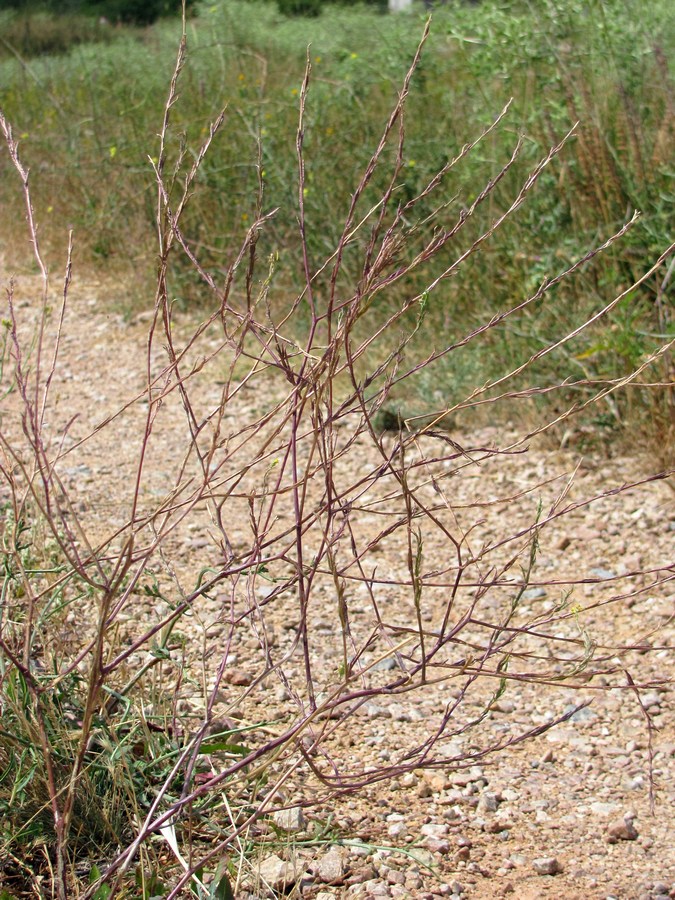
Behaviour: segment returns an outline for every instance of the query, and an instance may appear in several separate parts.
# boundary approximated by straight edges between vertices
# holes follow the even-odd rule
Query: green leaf
[[[227,868],[227,862],[224,858],[219,864],[214,874],[213,880],[210,885],[209,896],[212,900],[235,900],[235,896],[231,885]]]
[[[228,752],[243,758],[249,754],[250,750],[247,746],[231,743],[226,740],[224,741],[205,742],[200,745],[200,754],[205,754],[219,752]]]
[[[111,894],[111,887],[106,884],[101,884],[92,896],[92,900],[108,900]],[[93,884],[101,878],[102,874],[98,866],[94,864],[91,869],[89,875],[89,883]]]

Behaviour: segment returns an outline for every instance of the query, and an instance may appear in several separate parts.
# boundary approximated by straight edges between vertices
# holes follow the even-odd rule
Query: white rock
[[[538,875],[557,875],[561,870],[560,864],[556,857],[546,857],[533,860],[533,868]]]
[[[477,813],[492,813],[497,811],[498,805],[498,801],[497,797],[493,792],[483,791],[480,796],[477,806]]]
[[[315,866],[315,874],[322,882],[329,882],[340,881],[344,876],[346,868],[344,855],[336,848],[332,848],[318,860]]]
[[[275,824],[280,828],[288,832],[297,832],[303,830],[305,826],[305,819],[301,807],[293,807],[288,809],[278,810],[274,815],[273,819]]]
[[[590,805],[591,812],[596,815],[605,817],[616,814],[619,810],[619,805],[615,803],[609,802],[594,801]]]
[[[296,881],[299,871],[298,865],[294,859],[287,860],[283,860],[278,856],[274,854],[261,861],[259,868],[258,873],[261,880],[270,887],[275,890],[279,890]]]
[[[445,824],[437,824],[429,823],[421,826],[420,831],[422,835],[439,839],[447,836],[449,832],[449,826]]]

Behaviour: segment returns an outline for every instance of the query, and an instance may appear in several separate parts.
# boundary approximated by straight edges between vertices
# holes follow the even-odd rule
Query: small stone
[[[253,676],[244,670],[234,668],[226,670],[224,677],[225,682],[234,686],[247,686],[251,684],[253,680]]]
[[[449,830],[449,826],[445,824],[437,824],[429,823],[421,826],[420,833],[426,837],[432,837],[438,839],[445,838],[448,834]]]
[[[433,793],[439,793],[449,786],[449,782],[446,776],[438,772],[432,771],[424,772],[424,781],[431,789]]]
[[[594,815],[606,817],[617,813],[619,809],[618,804],[610,802],[595,801],[590,804],[590,810]]]
[[[607,831],[607,843],[614,844],[620,841],[632,841],[637,839],[639,835],[633,823],[632,817],[625,817],[609,824]]]
[[[398,668],[398,664],[395,658],[391,657],[387,657],[377,661],[372,667],[371,667],[373,671],[391,671]]]
[[[375,869],[371,866],[366,866],[348,877],[345,881],[346,885],[361,884],[376,879],[377,875]]]
[[[537,874],[542,876],[547,875],[552,876],[561,872],[561,867],[559,861],[554,857],[546,857],[533,860],[532,866]]]
[[[535,587],[525,590],[521,599],[525,601],[529,601],[541,599],[545,598],[547,594],[546,590],[542,587]]]
[[[301,807],[294,807],[288,809],[278,810],[274,815],[273,819],[275,824],[281,829],[287,832],[295,832],[302,831],[305,826],[305,819]]]
[[[295,882],[299,871],[295,860],[282,860],[276,853],[263,860],[260,864],[258,871],[261,880],[275,890],[283,889],[288,885]]]
[[[393,869],[389,868],[382,872],[381,870],[381,874],[386,874],[386,879],[388,883],[392,885],[397,884],[404,884],[405,880],[405,874],[397,869]]]
[[[449,854],[450,846],[448,839],[439,839],[431,837],[424,838],[424,846],[433,853],[444,855]]]
[[[458,805],[455,805],[443,811],[443,818],[449,821],[455,822],[460,821],[464,818],[461,809]]]
[[[336,848],[332,848],[316,862],[314,869],[315,874],[320,881],[328,883],[340,882],[344,877],[346,869],[345,856]]]
[[[377,880],[372,881],[363,883],[364,887],[367,889],[366,896],[383,897],[391,897],[391,890],[389,885]]]
[[[500,698],[492,704],[491,711],[507,714],[513,713],[516,708],[515,702],[509,698]]]
[[[480,814],[489,813],[493,813],[497,811],[499,803],[496,794],[487,791],[483,791],[479,798],[477,806],[477,812]]]
[[[398,703],[392,703],[387,707],[390,717],[396,721],[403,722],[410,722],[413,718],[409,709],[402,704]]]
[[[572,713],[570,720],[571,722],[578,723],[595,721],[598,717],[597,713],[589,707],[584,707]],[[575,704],[571,704],[565,707],[564,712],[566,714],[572,712],[575,708]]]
[[[596,578],[600,580],[607,580],[612,579],[616,577],[616,573],[613,571],[605,568],[599,567],[595,567],[590,569],[590,574]]]
[[[652,707],[660,705],[661,701],[661,694],[657,691],[651,691],[641,696],[642,705],[648,710]]]
[[[513,827],[513,823],[508,820],[495,817],[492,818],[484,824],[484,832],[492,834],[500,834],[506,830],[508,837],[508,830]]]
[[[425,849],[413,847],[407,851],[408,857],[423,866],[429,869],[432,869],[435,863],[432,853]]]

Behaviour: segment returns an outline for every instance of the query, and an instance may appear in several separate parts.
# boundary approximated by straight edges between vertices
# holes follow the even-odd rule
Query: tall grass
[[[673,86],[667,62],[673,51],[674,14],[666,0],[644,6],[630,0],[451,4],[436,10],[431,42],[413,84],[406,122],[406,155],[396,194],[403,204],[513,97],[509,122],[447,178],[447,216],[472,204],[472,189],[502,169],[520,132],[525,140],[518,158],[467,226],[479,234],[507,207],[514,187],[545,150],[578,122],[574,139],[542,179],[534,196],[515,216],[508,234],[488,244],[431,302],[422,342],[440,330],[455,338],[583,253],[588,244],[642,212],[623,245],[592,261],[558,289],[556,305],[533,307],[524,320],[479,354],[468,352],[460,364],[434,377],[444,396],[459,396],[468,384],[495,374],[493,362],[543,346],[559,328],[569,327],[578,311],[597,309],[605,290],[620,291],[635,281],[648,262],[672,241],[674,121]],[[363,8],[327,7],[319,19],[285,19],[272,4],[229,1],[203,4],[189,28],[193,58],[174,111],[178,135],[167,149],[170,156],[202,136],[203,122],[225,103],[227,120],[195,184],[183,228],[212,264],[223,264],[232,243],[241,239],[254,217],[251,201],[261,171],[267,204],[280,210],[262,238],[261,252],[277,254],[290,290],[296,290],[304,277],[292,260],[297,258],[294,140],[297,102],[308,44],[315,78],[307,107],[305,210],[311,228],[306,249],[315,268],[336,243],[354,184],[372,152],[396,91],[398,73],[414,49],[414,30],[409,16],[384,16]],[[135,271],[153,255],[153,184],[146,148],[171,62],[176,27],[165,22],[144,35],[107,46],[78,47],[68,58],[2,63],[0,101],[30,151],[46,236],[58,243],[64,221],[75,226],[92,260],[114,270]],[[542,386],[554,382],[559,365],[572,363],[582,379],[616,379],[633,370],[673,330],[669,291],[652,279],[561,353],[548,356],[535,375]],[[609,403],[595,422],[613,429],[630,419],[633,428],[667,401],[656,389],[647,389],[631,402]],[[179,266],[175,290],[184,305],[204,295],[191,267]],[[410,283],[388,292],[382,315],[408,291],[421,287],[412,275]],[[362,204],[375,203],[385,186],[376,172]],[[358,238],[345,254],[344,271],[354,277]],[[418,408],[434,388],[422,378],[414,389]],[[416,208],[421,224],[434,212],[431,197]],[[15,209],[11,192],[0,186],[6,209]],[[668,368],[662,368],[656,381],[669,381]],[[658,414],[672,419],[672,407]]]

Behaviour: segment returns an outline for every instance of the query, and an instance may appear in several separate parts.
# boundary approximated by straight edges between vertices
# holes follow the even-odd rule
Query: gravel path
[[[451,481],[453,517],[476,547],[533,526],[540,502],[547,510],[570,482],[564,504],[579,505],[542,532],[536,570],[522,599],[520,614],[553,623],[559,640],[586,634],[603,663],[565,684],[533,684],[514,678],[494,703],[495,680],[481,679],[465,694],[460,679],[444,680],[407,694],[374,697],[324,740],[325,758],[339,767],[362,773],[400,757],[401,748],[415,747],[437,726],[454,698],[463,700],[438,751],[449,765],[407,772],[342,798],[323,795],[308,769],[299,769],[284,787],[275,831],[265,822],[258,827],[259,854],[243,872],[237,896],[356,897],[475,898],[640,898],[675,897],[675,720],[672,709],[675,494],[665,481],[648,481],[649,460],[625,455],[612,459],[575,452],[573,439],[564,453],[539,440],[523,454],[496,457],[461,471]],[[144,407],[138,403],[78,449],[78,440],[143,388],[148,315],[122,316],[113,286],[91,282],[74,286],[48,418],[48,432],[73,448],[60,470],[92,542],[124,522],[132,493]],[[215,717],[280,727],[298,712],[293,699],[305,676],[298,656],[297,609],[283,596],[266,607],[265,637],[273,659],[285,659],[286,685],[265,672],[265,660],[255,628],[239,629],[231,640],[224,682],[218,693]],[[229,598],[215,590],[182,624],[192,676],[180,686],[180,712],[198,721],[204,707],[204,685],[212,684],[227,628],[223,613]],[[182,462],[186,430],[177,395],[170,395],[157,419],[140,505],[156,503]],[[218,565],[207,516],[197,509],[166,542],[176,589],[188,592],[201,568]],[[340,658],[342,634],[331,582],[318,582],[309,616],[317,684],[330,688]],[[396,587],[405,574],[406,552],[396,541],[382,540],[373,551],[374,582],[391,630],[411,621],[410,595]],[[283,387],[271,380],[242,387],[229,412],[232,430],[269,408]],[[520,434],[514,423],[452,433],[458,446],[477,448],[512,444]],[[355,641],[371,626],[372,606],[368,587],[356,581],[347,590]],[[363,657],[371,684],[384,683],[399,671],[396,655],[373,643]],[[118,618],[128,640],[163,610],[146,597]],[[204,409],[219,403],[225,366],[216,360],[197,377]],[[429,534],[425,550],[426,569],[444,571],[448,550],[437,534]],[[528,740],[482,757],[480,752],[573,712],[570,719]],[[363,439],[349,457],[345,479],[373,465],[372,444]],[[248,539],[246,507],[231,506],[229,535],[234,547]],[[432,590],[423,614],[431,633],[444,609],[444,589]],[[28,319],[34,282],[28,277],[17,280],[17,312]],[[499,617],[509,591],[488,593],[481,615]],[[302,847],[329,820],[332,831],[325,847]],[[623,658],[636,689],[604,649],[629,647]],[[357,524],[363,536],[378,534],[378,516],[364,514]],[[10,428],[16,397],[7,398],[2,427]],[[575,615],[551,619],[563,596]],[[505,562],[514,544],[494,551],[492,566]],[[270,584],[258,579],[258,602],[270,596]],[[206,333],[201,350],[217,347],[217,338]],[[70,613],[73,632],[79,629],[82,610]],[[609,492],[629,482],[643,482],[615,496]],[[562,676],[564,657],[548,663]],[[288,833],[287,848],[279,848],[278,833]],[[451,761],[474,756],[466,766]],[[265,839],[276,841],[267,853]]]

